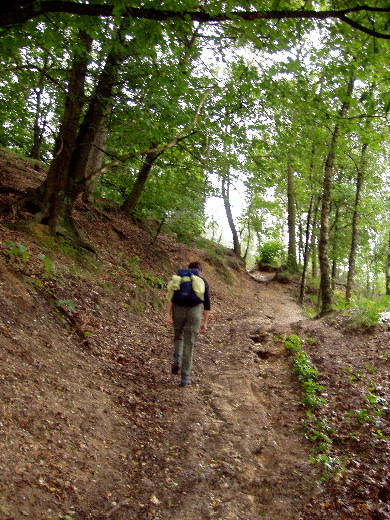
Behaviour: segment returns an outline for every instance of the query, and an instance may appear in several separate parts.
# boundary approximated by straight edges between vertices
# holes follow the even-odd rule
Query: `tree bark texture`
[[[334,218],[332,226],[331,232],[334,238],[331,242],[332,246],[331,257],[332,261],[331,274],[331,289],[333,294],[336,284],[338,269],[338,265],[337,261],[338,257],[337,250],[338,252],[338,242],[337,238],[339,235],[339,229],[340,209],[338,203],[335,203],[336,207],[334,213]]]
[[[240,257],[240,244],[238,235],[237,230],[235,226],[234,221],[232,214],[229,194],[230,182],[224,178],[222,180],[222,193],[225,210],[229,226],[232,233],[233,241],[233,249],[236,254]]]
[[[318,196],[314,209],[313,214],[312,229],[310,250],[311,256],[311,262],[312,266],[311,273],[312,278],[316,278],[320,275],[319,271],[318,260],[318,216],[320,212],[320,207],[322,198]]]
[[[60,215],[61,215],[67,191],[68,175],[72,157],[75,147],[76,139],[82,112],[84,105],[84,87],[89,59],[89,55],[92,44],[92,39],[84,32],[80,32],[79,38],[82,45],[75,54],[73,61],[63,117],[59,133],[56,139],[54,150],[54,157],[50,165],[47,179],[39,189],[43,196],[44,203],[43,210],[43,217],[48,219],[50,231],[55,235]]]
[[[298,269],[296,254],[296,213],[295,198],[294,175],[292,160],[292,154],[288,153],[287,176],[287,194],[288,216],[288,250],[287,267],[296,273]]]
[[[320,286],[321,296],[321,315],[331,311],[333,297],[331,283],[329,259],[329,236],[330,214],[331,195],[334,170],[335,155],[338,143],[340,130],[340,122],[337,122],[334,128],[329,148],[324,171],[320,225],[319,256],[319,260],[321,276]],[[352,75],[348,82],[345,101],[343,101],[339,115],[340,118],[345,117],[349,108],[350,101],[350,97],[353,91],[354,82],[354,78]]]
[[[301,280],[300,287],[300,292],[299,301],[301,305],[303,303],[305,294],[307,278],[309,261],[310,247],[310,231],[312,215],[313,202],[314,196],[312,195],[310,199],[309,208],[307,214],[305,237],[304,249],[303,256],[303,267]]]
[[[49,228],[52,234],[62,234],[86,246],[72,218],[72,209],[76,199],[86,188],[86,174],[91,155],[95,151],[94,146],[96,136],[100,131],[111,100],[113,89],[117,80],[117,71],[124,57],[117,49],[121,36],[119,29],[113,39],[112,51],[108,55],[103,69],[99,77],[85,114],[83,121],[79,124],[84,103],[83,89],[87,70],[87,52],[92,42],[85,34],[81,35],[85,50],[83,57],[75,59],[64,117],[56,147],[57,154],[51,164],[45,188],[45,202],[48,209],[48,220]]]
[[[140,198],[148,177],[151,172],[153,167],[156,160],[163,152],[155,152],[144,156],[143,164],[139,172],[136,180],[132,190],[122,205],[121,210],[127,215],[131,216],[134,212],[136,206]]]
[[[346,290],[346,303],[349,304],[351,300],[354,280],[355,276],[355,271],[356,257],[358,242],[358,238],[359,210],[361,195],[365,173],[366,165],[366,153],[368,145],[369,144],[365,143],[362,145],[360,165],[357,172],[356,186],[356,190],[353,213],[352,222],[351,244],[350,248]]]
[[[87,203],[93,203],[96,191],[98,186],[100,174],[102,170],[105,153],[104,151],[108,133],[107,127],[104,124],[96,133],[94,142],[89,154],[89,157],[86,165],[85,176],[85,183],[83,197],[83,201]]]
[[[387,253],[386,270],[386,295],[389,295],[390,297],[390,231],[389,233],[389,237]]]
[[[114,86],[116,85],[118,76],[117,72],[121,64],[125,57],[117,48],[121,41],[121,30],[119,29],[116,36],[114,37],[112,50],[108,55],[103,69],[100,75],[92,97],[90,101],[84,118],[78,132],[74,150],[72,154],[69,170],[68,181],[69,199],[72,205],[77,196],[85,190],[86,176],[91,155],[95,152],[95,143],[97,139],[97,135],[101,131],[105,116],[107,115],[110,105]]]

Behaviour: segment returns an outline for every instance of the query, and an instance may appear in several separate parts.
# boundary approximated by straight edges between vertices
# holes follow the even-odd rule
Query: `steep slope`
[[[101,211],[79,204],[74,215],[99,253],[97,257],[75,250],[68,242],[52,240],[44,226],[27,228],[25,218],[12,203],[17,194],[0,194],[8,210],[1,216],[0,277],[0,410],[1,470],[0,519],[188,520],[265,518],[269,520],[388,519],[389,483],[387,472],[390,433],[388,410],[376,416],[364,400],[366,390],[386,401],[389,385],[388,359],[384,355],[390,340],[388,328],[379,329],[368,335],[352,329],[341,330],[336,322],[306,319],[292,297],[293,284],[282,284],[258,274],[257,280],[247,274],[239,260],[226,250],[196,249],[163,235],[153,242],[153,233],[113,211]],[[201,260],[211,288],[212,312],[209,331],[198,339],[194,363],[193,386],[182,389],[176,376],[171,376],[172,331],[165,321],[163,284],[175,269],[192,260]],[[344,469],[319,487],[316,483],[323,469],[310,463],[313,446],[303,425],[302,390],[296,378],[283,339],[292,332],[312,338],[310,356],[320,372],[327,404],[318,413],[318,422],[329,424],[326,456],[343,460]],[[33,186],[37,174],[26,162],[1,168],[2,184],[20,190],[25,176]],[[350,420],[357,408],[367,412],[360,423]]]

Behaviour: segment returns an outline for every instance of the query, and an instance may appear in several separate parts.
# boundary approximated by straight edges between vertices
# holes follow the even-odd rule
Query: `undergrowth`
[[[342,465],[339,460],[331,456],[330,451],[332,443],[331,435],[335,433],[330,421],[327,417],[319,417],[316,412],[320,410],[327,402],[324,397],[325,387],[318,382],[320,374],[314,367],[311,362],[309,357],[303,348],[302,340],[297,335],[291,334],[285,340],[285,345],[287,349],[291,354],[293,359],[293,369],[302,387],[304,394],[301,404],[306,408],[306,414],[303,420],[304,432],[305,437],[315,444],[313,451],[313,455],[309,458],[313,464],[319,463],[322,467],[322,475],[321,480],[326,480],[339,472],[343,469]],[[312,344],[313,340],[309,339],[305,340],[306,344]]]
[[[364,368],[345,367],[344,372],[348,378],[348,384],[364,384],[361,406],[348,412],[338,414],[333,412],[331,416],[327,416],[323,409],[327,406],[326,389],[319,381],[320,374],[313,366],[303,347],[314,343],[310,338],[303,340],[296,335],[289,335],[285,340],[285,345],[293,358],[293,370],[302,386],[303,396],[301,403],[305,408],[306,412],[302,422],[304,430],[304,436],[314,444],[310,459],[313,464],[320,464],[322,468],[321,482],[329,479],[346,470],[340,458],[334,456],[335,447],[347,442],[355,442],[361,438],[367,439],[370,435],[372,444],[375,440],[386,441],[390,440],[386,437],[386,420],[389,416],[390,406],[385,397],[388,388],[372,383],[370,375],[377,373],[376,367],[367,364]],[[388,346],[383,356],[387,362]],[[343,461],[348,459],[348,451],[342,457]],[[339,424],[340,431],[336,431],[336,424]]]

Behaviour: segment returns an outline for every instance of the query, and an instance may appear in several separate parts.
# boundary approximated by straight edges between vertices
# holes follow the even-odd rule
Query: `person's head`
[[[196,261],[189,263],[188,268],[194,268],[199,269],[200,273],[202,270],[202,264],[200,262]]]

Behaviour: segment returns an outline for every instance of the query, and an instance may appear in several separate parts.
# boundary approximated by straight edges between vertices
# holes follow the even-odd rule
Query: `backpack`
[[[173,275],[172,278],[168,284],[168,291],[167,298],[177,305],[182,306],[194,306],[204,302],[205,282],[199,275],[200,274],[199,269],[194,268],[179,269],[177,275]]]

